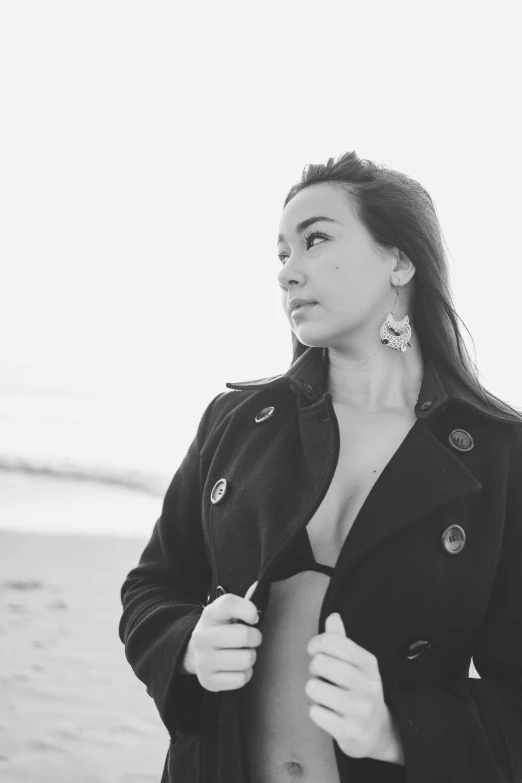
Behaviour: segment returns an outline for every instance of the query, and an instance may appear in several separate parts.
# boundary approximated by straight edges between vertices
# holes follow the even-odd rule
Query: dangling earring
[[[381,342],[389,348],[402,352],[407,350],[407,345],[411,347],[409,340],[412,335],[408,314],[399,322],[394,319],[392,313],[397,301],[396,299],[392,312],[388,314],[386,321],[381,325],[380,332]],[[399,295],[399,283],[397,283],[397,298]]]

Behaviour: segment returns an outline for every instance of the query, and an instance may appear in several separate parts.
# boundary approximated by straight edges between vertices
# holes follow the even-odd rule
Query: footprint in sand
[[[8,604],[8,608],[11,612],[18,613],[26,613],[28,610],[27,606],[23,604],[10,603]]]
[[[53,640],[44,640],[36,639],[32,641],[33,646],[40,649],[44,649],[50,646],[53,646]]]
[[[18,672],[20,673],[15,673],[11,675],[11,680],[17,682],[27,682],[31,680],[33,678],[29,675],[24,673]]]
[[[10,581],[3,581],[2,586],[7,589],[14,590],[32,590],[44,588],[45,584],[39,580],[12,580]]]
[[[68,604],[64,601],[60,599],[58,599],[46,605],[52,610],[68,610],[69,608]]]

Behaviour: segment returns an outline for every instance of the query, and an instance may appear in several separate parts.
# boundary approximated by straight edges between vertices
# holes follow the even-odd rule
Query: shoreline
[[[163,500],[162,496],[154,496],[140,489],[86,481],[63,476],[0,470],[0,530],[23,531],[29,533],[67,534],[99,536],[119,536],[127,538],[150,537],[153,527],[161,513]]]
[[[98,465],[89,466],[72,462],[44,462],[28,458],[0,456],[0,472],[20,473],[24,474],[57,477],[69,480],[79,480],[93,483],[113,485],[143,491],[155,497],[162,497],[167,489],[169,478],[159,473],[135,469],[113,468],[108,466]]]

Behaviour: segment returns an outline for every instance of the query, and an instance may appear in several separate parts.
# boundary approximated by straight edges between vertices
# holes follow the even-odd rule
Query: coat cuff
[[[155,671],[159,673],[148,686],[147,691],[154,700],[160,716],[172,739],[175,740],[177,730],[189,735],[197,735],[202,727],[208,691],[201,685],[196,675],[182,673],[182,664],[192,633],[200,618],[203,609],[199,605],[195,610],[182,618],[178,618],[170,633],[171,644],[167,638],[165,646],[165,667],[157,665]],[[160,676],[163,670],[165,676]]]

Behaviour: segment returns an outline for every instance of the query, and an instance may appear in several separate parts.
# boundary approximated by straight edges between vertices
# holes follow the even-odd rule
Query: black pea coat
[[[348,637],[377,657],[386,702],[398,725],[406,765],[346,756],[333,738],[340,783],[522,783],[522,427],[471,396],[440,364],[427,357],[414,425],[375,483],[343,545],[317,620],[317,633],[324,633],[326,616],[339,611]],[[231,390],[218,394],[206,408],[194,438],[165,495],[162,511],[138,564],[128,574],[121,588],[123,610],[119,630],[128,661],[154,701],[171,738],[161,783],[250,783],[241,714],[244,688],[209,693],[194,675],[179,674],[189,638],[206,604],[225,591],[244,596],[250,584],[259,581],[251,600],[262,610],[268,605],[272,569],[323,500],[339,459],[340,437],[321,349],[311,347],[283,375],[248,383],[226,384]],[[481,678],[469,678],[471,657]]]

